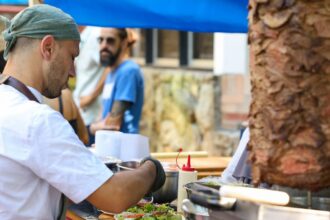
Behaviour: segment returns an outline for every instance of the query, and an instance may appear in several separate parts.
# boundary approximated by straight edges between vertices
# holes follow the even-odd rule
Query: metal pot
[[[118,159],[110,156],[102,156],[104,157],[98,156],[105,165],[114,173],[118,171],[117,164],[121,162],[122,161]]]
[[[106,166],[114,173],[116,173],[118,170],[117,163],[116,163],[108,162],[110,163],[105,163]]]
[[[308,197],[291,197],[290,200],[292,206],[296,205],[301,208],[309,208],[319,210],[329,211],[330,209],[330,198],[324,197],[312,197],[310,202],[308,201]]]
[[[118,170],[118,171],[122,171],[133,170],[139,167],[140,166],[140,162],[134,161],[124,161],[126,162],[122,162],[117,164]]]
[[[165,168],[166,179],[164,185],[158,190],[152,194],[155,203],[167,203],[171,202],[175,199],[177,198],[178,188],[178,171],[167,171],[165,167],[164,170]],[[133,170],[139,167],[140,163],[136,161],[125,161],[127,162],[117,163],[118,171]]]
[[[178,171],[165,171],[166,177],[165,183],[164,184],[160,189],[153,193],[154,201],[154,202],[159,203],[169,203],[173,201],[173,200],[177,198],[178,188]]]
[[[194,204],[188,199],[184,199],[182,203],[182,209],[184,213],[185,219],[190,220],[208,220],[210,219],[208,211],[208,209]]]
[[[299,208],[306,208],[320,210],[329,211],[330,209],[330,189],[326,188],[316,192],[312,192],[305,190],[301,190],[293,188],[275,185],[274,186],[273,184],[272,189],[279,190],[287,192],[290,196],[290,202],[289,206],[291,206]]]

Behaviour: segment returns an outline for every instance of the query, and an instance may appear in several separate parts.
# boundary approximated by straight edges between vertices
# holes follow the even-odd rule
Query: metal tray
[[[212,220],[218,220],[216,219],[223,220],[223,219],[230,220],[271,220],[275,219],[286,220],[310,220],[314,219],[321,220],[330,220],[330,212],[326,211],[313,210],[309,209],[295,208],[282,206],[266,205],[262,205],[250,202],[243,201],[237,200],[234,211],[225,211],[221,210],[209,209],[209,215]]]

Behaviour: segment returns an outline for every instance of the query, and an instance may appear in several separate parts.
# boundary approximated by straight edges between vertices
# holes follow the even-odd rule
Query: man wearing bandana
[[[100,60],[102,65],[111,68],[111,72],[107,76],[103,90],[102,98],[103,108],[102,121],[91,125],[90,129],[92,133],[101,129],[107,129],[120,131],[126,133],[139,133],[139,123],[141,116],[144,97],[144,82],[141,70],[136,63],[129,59],[129,53],[132,46],[135,42],[136,38],[132,30],[123,28],[102,28],[98,39],[100,47]]]
[[[59,96],[69,77],[74,75],[74,59],[79,53],[79,45],[80,37],[77,26],[71,17],[59,9],[46,5],[36,5],[25,9],[15,16],[11,21],[1,18],[7,24],[3,34],[6,44],[4,53],[7,63],[0,77],[0,98],[1,102],[0,115],[0,220],[13,220],[60,219],[63,213],[63,201],[64,195],[76,203],[87,200],[99,209],[116,213],[120,212],[135,204],[148,192],[157,190],[162,186],[165,180],[165,175],[160,162],[150,157],[144,159],[138,169],[114,174],[95,156],[86,148],[74,132],[70,125],[61,114],[42,103],[42,95],[51,98]]]

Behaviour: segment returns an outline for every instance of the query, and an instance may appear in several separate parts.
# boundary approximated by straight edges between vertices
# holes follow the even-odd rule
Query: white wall
[[[215,33],[214,38],[214,73],[218,75],[223,74],[248,74],[248,51],[247,38],[247,34],[237,34],[219,33]]]

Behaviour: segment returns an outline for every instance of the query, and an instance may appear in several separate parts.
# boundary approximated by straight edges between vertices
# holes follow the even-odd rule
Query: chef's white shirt
[[[67,121],[63,118],[61,114],[53,110],[46,105],[29,100],[22,94],[10,86],[4,85],[0,85],[0,201],[0,220],[13,219],[18,220],[22,219],[26,220],[33,219],[55,219],[59,216],[61,191],[70,199],[76,203],[80,202],[88,197],[108,179],[112,176],[112,172],[97,158],[86,148],[76,135]],[[29,88],[36,97],[41,101],[41,94],[37,91]]]

